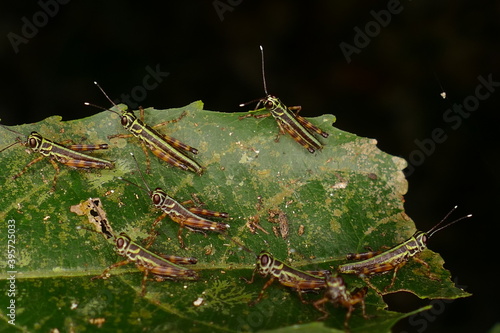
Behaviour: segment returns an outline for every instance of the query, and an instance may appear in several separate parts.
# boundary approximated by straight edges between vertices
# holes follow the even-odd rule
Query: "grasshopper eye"
[[[267,102],[266,100],[265,107],[266,109],[270,109],[273,108],[274,105],[272,101],[268,100]]]
[[[30,138],[28,141],[30,147],[32,148],[36,148],[37,144],[37,140],[34,138]]]
[[[154,194],[152,198],[152,200],[154,205],[159,205],[161,202],[161,196],[158,194]]]
[[[422,240],[421,244],[420,242],[418,243],[420,248],[420,251],[424,251],[426,247],[426,244],[428,240],[428,236],[425,234],[423,235],[422,236]]]
[[[269,262],[269,258],[268,255],[265,254],[261,256],[260,261],[262,266],[266,266]]]
[[[127,126],[128,124],[128,118],[126,116],[122,116],[121,119],[121,125],[123,126]]]
[[[124,246],[125,242],[123,238],[119,238],[116,240],[116,244],[117,248],[122,248]]]
[[[422,241],[424,244],[427,243],[428,239],[427,235],[424,234],[422,238]]]

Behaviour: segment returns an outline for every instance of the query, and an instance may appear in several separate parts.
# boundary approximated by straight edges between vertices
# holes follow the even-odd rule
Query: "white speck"
[[[77,308],[78,307],[78,303],[74,303],[76,302],[72,303],[70,309],[73,310]]]
[[[347,187],[348,183],[346,182],[340,182],[338,183],[337,183],[334,185],[333,186],[334,189],[343,189]]]
[[[198,299],[193,302],[193,305],[198,307],[199,306],[203,303],[204,299],[200,297]]]

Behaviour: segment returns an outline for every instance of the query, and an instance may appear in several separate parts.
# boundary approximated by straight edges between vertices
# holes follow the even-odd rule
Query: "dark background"
[[[62,115],[65,121],[95,114],[97,109],[83,106],[83,101],[110,106],[92,82],[97,80],[114,100],[142,85],[147,66],[171,73],[158,86],[137,102],[146,107],[166,108],[183,106],[196,100],[203,100],[206,109],[229,112],[240,111],[237,104],[264,96],[258,45],[264,45],[268,90],[289,105],[303,105],[302,115],[310,116],[332,113],[337,116],[336,127],[366,137],[376,138],[381,149],[388,153],[406,158],[424,156],[408,177],[409,187],[405,205],[408,214],[421,230],[427,230],[455,205],[459,205],[455,218],[472,212],[475,216],[438,234],[429,242],[429,247],[442,255],[456,282],[475,296],[439,305],[415,324],[403,319],[394,332],[484,332],[499,319],[497,257],[498,217],[498,144],[497,136],[500,87],[455,129],[442,116],[453,103],[461,104],[467,96],[474,95],[479,76],[492,75],[493,81],[500,82],[499,62],[500,56],[499,37],[500,3],[463,1],[401,1],[401,12],[392,15],[389,21],[348,64],[339,46],[343,42],[353,45],[357,27],[364,31],[367,23],[374,20],[370,11],[386,10],[391,1],[314,2],[223,0],[231,8],[223,13],[216,12],[213,1],[169,1],[159,5],[150,1],[70,1],[57,7],[57,13],[45,21],[39,2],[11,2],[0,5],[1,42],[0,47],[0,116],[3,124],[12,125],[39,121],[51,115]],[[446,132],[447,141],[435,145],[433,153],[424,155],[414,140],[428,140],[436,127]],[[392,309],[408,311],[427,303],[412,296],[389,298]],[[23,17],[33,23],[38,18],[38,32],[28,31],[28,39],[14,47],[10,40],[23,37]],[[443,100],[440,95],[444,88],[448,97]]]

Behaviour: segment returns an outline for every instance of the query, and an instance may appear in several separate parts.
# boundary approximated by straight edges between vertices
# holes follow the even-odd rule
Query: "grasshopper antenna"
[[[256,102],[260,102],[261,101],[260,97],[259,99],[255,99],[248,102],[242,103],[238,105],[241,107],[248,106],[246,105],[252,104]]]
[[[14,145],[19,143],[22,144],[21,138],[18,137],[16,140],[16,141],[1,149],[0,152],[2,152],[5,150],[6,150]],[[6,126],[2,124],[0,124],[0,126],[7,130],[11,132],[19,135],[23,136],[25,135],[21,133],[11,129]]]
[[[267,85],[265,76],[264,59],[264,53],[263,46],[261,45],[259,45],[261,53],[261,62],[262,74],[264,89],[266,96],[268,96]],[[262,98],[258,98],[260,99],[255,99],[248,102],[239,104],[240,107],[243,107],[247,105],[252,104],[256,102],[261,102],[262,100]]]
[[[131,151],[130,154],[133,158],[135,162],[140,175],[145,185],[148,190],[149,194],[150,193],[152,192],[148,185],[142,172],[140,169],[140,167],[137,160],[135,156]]]
[[[150,191],[146,190],[148,189],[142,187],[135,183],[134,183],[131,181],[122,177],[117,177],[118,179],[123,181],[131,185],[135,186],[140,189],[148,193],[150,193]]]
[[[103,107],[98,105],[86,102],[84,102],[84,105],[89,106],[90,106],[100,109],[104,111],[109,111],[114,113],[120,116],[121,115],[117,112],[108,108]]]
[[[83,226],[76,226],[76,229],[79,230],[85,230],[97,233],[98,232],[94,230]]]
[[[145,191],[149,194],[153,193],[152,192],[148,185],[140,168],[137,160],[132,152],[130,152],[130,154],[133,158],[135,162],[140,175],[146,187],[147,188],[144,188],[128,180],[121,177],[118,177],[118,179],[122,180],[141,189]]]
[[[429,238],[437,232],[450,226],[464,219],[472,217],[472,214],[467,215],[457,219],[451,222],[440,227],[453,211],[455,211],[458,206],[455,206],[448,212],[442,220],[428,231],[427,230],[428,238]]]
[[[84,230],[92,232],[98,234],[104,234],[100,232],[83,226],[76,226],[76,229],[79,230]],[[116,238],[116,236],[115,235],[110,233],[115,240]]]
[[[101,91],[104,95],[111,103],[112,104],[114,105],[112,106],[117,106],[110,98],[99,84],[95,81],[94,82],[94,83]]]
[[[21,143],[20,141],[15,141],[17,142],[12,143],[0,150],[0,152],[2,152],[6,150],[16,144]]]
[[[108,108],[103,107],[98,105],[86,102],[85,101],[84,105],[96,107],[97,108],[105,111],[109,111],[114,113],[120,115],[119,113]],[[104,95],[111,103],[113,106],[117,107],[117,106],[110,98],[99,84],[98,84],[95,80],[94,83],[100,90]]]
[[[11,132],[19,135],[23,136],[25,135],[21,133],[11,129],[8,127],[2,124],[0,124],[0,126],[1,126],[5,129]]]
[[[247,252],[253,254],[256,258],[257,256],[257,254],[253,251],[244,245],[239,241],[237,240],[233,237],[229,237],[229,240],[236,244],[237,246]]]
[[[267,87],[265,75],[264,58],[264,52],[263,47],[264,46],[260,45],[261,57],[261,62],[262,74],[264,89],[266,96],[269,95],[267,89]]]
[[[436,72],[434,70],[434,76],[440,87],[441,91],[440,96],[444,99],[448,98],[447,97],[446,91],[444,89],[440,81]]]

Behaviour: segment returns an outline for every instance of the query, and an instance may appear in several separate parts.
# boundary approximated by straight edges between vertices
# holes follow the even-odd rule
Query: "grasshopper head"
[[[130,237],[124,233],[121,233],[116,239],[115,241],[118,254],[120,255],[124,255],[131,241]]]
[[[426,249],[426,244],[429,238],[428,233],[420,231],[418,231],[414,234],[413,238],[414,237],[418,245],[418,251],[420,252]]]
[[[132,125],[135,120],[137,119],[135,115],[132,112],[128,111],[123,111],[122,115],[120,116],[121,120],[121,124],[124,128],[128,130]]]
[[[160,188],[156,188],[155,190],[151,192],[150,196],[155,207],[160,208],[163,204],[167,197],[167,194]]]
[[[258,273],[264,276],[268,275],[271,271],[272,266],[273,267],[274,260],[272,256],[269,252],[265,251],[263,251],[258,255],[257,260]]]
[[[43,140],[42,136],[36,132],[31,132],[27,139],[26,145],[30,147],[33,151],[37,152],[39,149]]]
[[[281,102],[277,97],[270,95],[269,95],[262,99],[261,101],[264,106],[267,110],[272,110],[277,108],[281,106],[282,103]]]
[[[345,299],[347,298],[347,294],[346,286],[342,277],[337,275],[328,275],[326,279],[327,292],[327,296],[331,301],[335,303],[338,300],[343,298]]]

